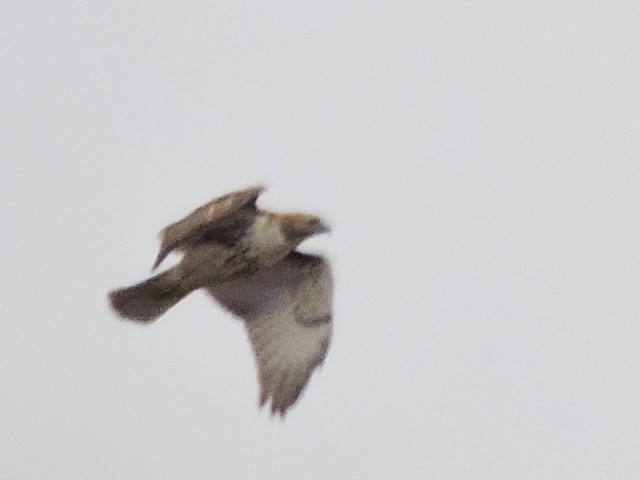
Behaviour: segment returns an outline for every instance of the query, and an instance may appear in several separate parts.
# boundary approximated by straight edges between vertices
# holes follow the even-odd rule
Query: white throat
[[[257,259],[259,264],[264,265],[270,265],[277,262],[290,252],[291,247],[287,242],[278,222],[272,215],[267,214],[257,216],[255,220],[249,229],[246,240],[245,248],[248,256]]]

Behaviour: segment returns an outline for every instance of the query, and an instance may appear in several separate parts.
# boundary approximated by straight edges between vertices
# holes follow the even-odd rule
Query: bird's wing
[[[173,250],[193,245],[205,239],[215,239],[218,235],[223,241],[225,236],[230,236],[230,230],[242,232],[252,222],[257,210],[255,204],[258,197],[263,191],[265,187],[259,186],[230,193],[216,199],[198,208],[184,218],[170,225],[162,230],[159,235],[161,242],[160,250],[153,265],[153,269],[157,268],[167,255]]]
[[[329,263],[322,257],[293,252],[275,266],[261,270],[250,276],[240,277],[218,286],[208,287],[209,291],[219,303],[244,320],[257,362],[261,389],[260,406],[271,400],[271,413],[283,415],[299,397],[314,369],[324,361],[330,340],[332,325],[332,277]]]

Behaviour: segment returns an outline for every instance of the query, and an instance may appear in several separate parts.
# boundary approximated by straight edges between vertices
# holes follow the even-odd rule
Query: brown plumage
[[[256,205],[256,200],[263,191],[265,187],[259,186],[235,192],[222,196],[198,208],[186,217],[164,228],[160,233],[161,245],[152,269],[156,269],[170,252],[175,249],[186,249],[204,241],[209,237],[215,240],[219,243],[235,245],[239,239],[253,222],[258,212]]]
[[[330,265],[321,257],[294,251],[303,240],[328,229],[318,217],[305,214],[275,214],[258,209],[255,202],[264,188],[255,187],[225,195],[195,210],[185,218],[166,227],[161,233],[161,246],[154,265],[155,269],[172,250],[180,250],[184,255],[177,265],[134,286],[109,292],[110,305],[121,317],[147,323],[158,318],[176,303],[196,289],[204,288],[222,305],[244,321],[256,356],[261,387],[261,406],[270,400],[272,413],[282,415],[297,400],[313,370],[324,361],[330,338],[332,283]]]

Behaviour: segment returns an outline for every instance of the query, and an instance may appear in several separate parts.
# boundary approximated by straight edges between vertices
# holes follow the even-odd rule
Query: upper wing
[[[329,344],[332,325],[332,280],[330,267],[325,258],[293,252],[275,266],[261,270],[251,276],[235,279],[218,286],[209,287],[208,291],[226,308],[244,319],[257,362],[261,389],[260,402],[261,407],[270,399],[272,414],[283,414],[299,397],[314,369],[324,361]]]
[[[255,202],[264,189],[262,186],[258,186],[239,191],[233,192],[218,198],[200,207],[181,220],[170,225],[160,232],[161,244],[159,252],[153,266],[154,270],[172,250],[196,243],[209,236],[213,237],[229,235],[228,230],[239,231],[244,231],[253,220],[256,212]]]

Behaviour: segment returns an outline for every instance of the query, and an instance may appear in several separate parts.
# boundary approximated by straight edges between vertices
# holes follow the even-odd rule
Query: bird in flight
[[[243,320],[256,358],[260,387],[260,407],[270,402],[271,414],[283,416],[299,397],[313,371],[324,362],[331,335],[332,321],[332,277],[329,262],[321,256],[302,253],[296,250],[299,244],[309,237],[328,231],[326,224],[316,216],[299,213],[279,214],[258,209],[256,202],[264,187],[254,187],[224,195],[198,208],[184,218],[163,229],[160,234],[161,246],[153,266],[154,271],[171,251],[180,251],[184,255],[178,264],[136,285],[111,291],[107,296],[112,308],[120,317],[141,323],[150,323],[163,315],[166,311],[193,291],[203,289],[223,307]]]

